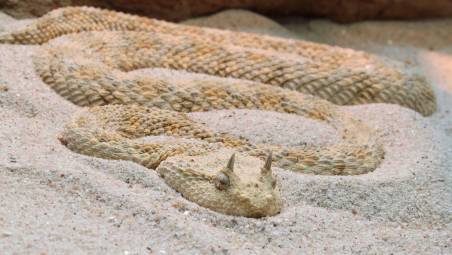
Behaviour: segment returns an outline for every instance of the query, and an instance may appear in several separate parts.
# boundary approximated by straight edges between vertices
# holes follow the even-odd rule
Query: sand
[[[284,208],[278,216],[260,219],[253,219],[223,215],[206,209],[186,200],[166,185],[154,171],[130,162],[105,160],[75,154],[60,144],[56,138],[66,122],[79,108],[57,95],[34,74],[31,58],[37,46],[0,45],[0,254],[279,254],[451,254],[452,182],[452,45],[448,35],[432,33],[431,29],[450,29],[451,20],[420,22],[368,22],[351,25],[338,25],[320,20],[280,19],[284,26],[248,11],[228,11],[211,17],[192,20],[188,23],[297,38],[302,38],[366,50],[400,61],[417,72],[425,75],[435,88],[440,109],[432,116],[425,118],[413,111],[394,105],[379,104],[344,107],[346,111],[376,129],[385,145],[386,156],[382,166],[367,175],[342,177],[305,175],[280,169],[274,169],[281,183]],[[328,128],[292,115],[267,112],[241,110],[193,113],[191,117],[221,131],[243,136],[253,140],[292,145],[305,142],[328,143],[335,134]],[[0,13],[0,32],[11,30],[30,21],[17,21]],[[158,75],[174,75],[166,70],[152,70]]]

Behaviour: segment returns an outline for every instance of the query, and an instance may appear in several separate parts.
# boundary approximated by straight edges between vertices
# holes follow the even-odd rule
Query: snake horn
[[[268,157],[267,155],[266,161],[263,168],[262,167],[262,172],[265,173],[270,173],[271,171],[272,157],[272,153],[270,150]]]
[[[233,171],[234,167],[235,159],[235,153],[233,153],[230,158],[227,165],[227,169],[230,169],[228,170]]]

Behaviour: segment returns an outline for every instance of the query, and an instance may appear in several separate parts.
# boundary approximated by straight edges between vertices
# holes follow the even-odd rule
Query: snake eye
[[[216,188],[220,190],[224,190],[230,185],[230,181],[228,176],[222,172],[219,172],[215,178],[214,183]]]
[[[276,186],[276,179],[273,179],[272,182],[272,188],[275,188]]]

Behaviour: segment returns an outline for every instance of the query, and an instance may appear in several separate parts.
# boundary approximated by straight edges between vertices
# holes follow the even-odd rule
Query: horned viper
[[[435,99],[431,88],[422,77],[407,74],[386,65],[375,56],[352,50],[295,40],[281,39],[266,36],[187,26],[88,7],[67,7],[50,12],[23,30],[0,36],[0,43],[44,44],[36,53],[34,59],[35,69],[42,79],[59,94],[77,105],[91,107],[81,111],[64,129],[60,141],[73,151],[102,158],[131,160],[158,172],[168,184],[188,199],[203,206],[222,213],[252,217],[270,216],[278,213],[282,206],[278,184],[271,170],[271,164],[290,170],[315,174],[344,175],[362,174],[374,170],[383,158],[384,150],[373,130],[343,113],[337,105],[386,102],[409,107],[427,116],[435,110]],[[188,118],[186,112],[207,111],[216,109],[260,109],[294,114],[325,122],[336,128],[343,137],[343,142],[334,145],[289,147],[266,144],[254,144],[245,139],[214,131]],[[177,84],[162,77],[147,76],[133,71],[138,69],[158,67],[235,79],[216,79],[206,76]],[[203,159],[226,154],[234,154],[223,167],[199,164]],[[170,136],[189,140],[147,141],[141,138],[160,135]]]

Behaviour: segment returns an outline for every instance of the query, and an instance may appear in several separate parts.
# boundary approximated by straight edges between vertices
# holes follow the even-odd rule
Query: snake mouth
[[[250,210],[250,214],[245,217],[258,218],[272,216],[273,216],[280,213],[281,211],[282,206],[278,195],[273,193],[273,197],[269,195],[267,200],[266,201],[266,202],[259,206],[255,206]]]
[[[219,212],[225,213],[230,215],[241,216],[249,218],[257,218],[268,217],[276,215],[280,213],[282,209],[282,204],[279,192],[279,189],[271,192],[271,193],[263,196],[261,192],[258,196],[257,193],[254,198],[239,196],[235,199],[230,199],[230,201],[234,201],[230,204],[228,204],[228,208],[210,208],[213,210]],[[229,209],[234,208],[234,211]],[[223,211],[228,209],[228,212]]]

